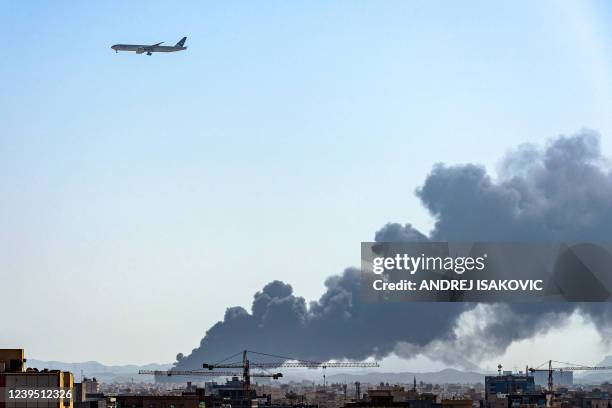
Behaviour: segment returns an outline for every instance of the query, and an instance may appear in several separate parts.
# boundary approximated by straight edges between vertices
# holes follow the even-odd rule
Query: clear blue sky
[[[3,291],[1,306],[16,313],[3,318],[0,345],[27,347],[30,357],[74,361],[96,359],[107,363],[171,361],[177,352],[189,352],[229,305],[250,305],[252,294],[273,278],[285,280],[309,300],[320,296],[324,278],[359,262],[359,241],[372,239],[374,232],[388,221],[411,222],[426,231],[432,222],[413,194],[434,163],[480,162],[492,170],[506,150],[524,142],[542,143],[548,138],[587,127],[601,132],[605,151],[612,154],[612,8],[607,1],[549,1],[486,1],[420,1],[121,2],[1,1],[0,32],[2,40],[0,110],[0,273]],[[188,35],[187,52],[149,56],[112,52],[114,43],[173,43]]]

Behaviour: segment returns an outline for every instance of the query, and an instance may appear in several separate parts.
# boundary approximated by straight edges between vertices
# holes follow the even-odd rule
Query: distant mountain
[[[446,369],[436,372],[404,372],[396,373],[374,372],[359,374],[335,374],[327,376],[328,382],[338,382],[351,383],[357,381],[364,383],[377,384],[383,382],[392,384],[399,383],[411,384],[416,377],[417,382],[423,381],[425,383],[436,383],[441,384],[446,383],[467,384],[484,383],[485,374],[467,371],[462,371],[454,369]]]
[[[585,371],[581,373],[581,375],[575,377],[574,383],[585,384],[600,384],[604,382],[612,382],[612,370],[605,370],[603,371]],[[612,356],[606,356],[603,361],[597,364],[597,366],[612,366]]]
[[[42,369],[46,368],[73,372],[76,381],[81,381],[81,375],[91,378],[95,377],[102,382],[128,382],[132,381],[139,382],[153,382],[153,376],[143,375],[138,374],[138,370],[167,370],[171,368],[172,364],[122,365],[115,365],[107,366],[95,361],[91,361],[78,363],[70,363],[55,361],[44,361],[32,359],[28,359],[26,365],[28,367]]]
[[[612,366],[612,356],[606,356],[603,361],[598,364],[598,366]]]
[[[95,361],[76,363],[70,363],[55,361],[44,361],[32,359],[28,359],[26,366],[41,369],[47,368],[73,372],[76,381],[81,381],[81,375],[89,378],[96,377],[98,381],[107,383],[118,382],[154,382],[153,376],[137,374],[139,370],[168,370],[172,368],[172,364],[122,365],[112,365],[108,366]],[[484,374],[473,372],[468,372],[452,369],[446,369],[436,372],[407,372],[393,373],[379,372],[357,373],[342,373],[327,375],[327,382],[352,382],[359,381],[363,383],[377,384],[381,382],[396,383],[412,383],[415,376],[418,382],[422,381],[426,383],[456,383],[465,384],[484,383]],[[297,381],[306,380],[320,381],[321,372],[316,373],[306,370],[301,373],[295,371],[285,373],[284,381],[293,380]]]
[[[42,361],[29,358],[25,366],[40,369],[58,369],[73,372],[76,381],[81,381],[81,375],[89,378],[96,377],[99,381],[108,383],[115,382],[154,382],[153,376],[137,374],[139,370],[168,370],[172,368],[172,364],[122,365],[112,365],[108,366],[95,361],[76,363],[70,363],[55,361]],[[382,382],[393,384],[399,383],[408,384],[412,383],[415,376],[418,382],[443,384],[444,383],[469,384],[484,383],[485,374],[481,373],[451,369],[445,369],[437,372],[404,372],[394,373],[390,372],[346,373],[331,374],[327,376],[327,382],[334,382],[351,383],[357,381],[364,383],[377,384]],[[578,384],[600,384],[607,381],[612,383],[612,370],[592,371],[576,372],[574,382]],[[303,380],[320,381],[321,373],[317,373],[306,371],[299,373],[294,371],[285,373],[284,381],[292,380],[299,381]],[[612,356],[607,356],[596,366],[612,366]]]

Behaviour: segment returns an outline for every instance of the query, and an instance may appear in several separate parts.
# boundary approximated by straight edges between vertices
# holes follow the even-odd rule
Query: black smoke
[[[306,359],[360,359],[372,356],[380,358],[394,352],[408,358],[420,353],[447,363],[469,367],[484,356],[502,353],[513,341],[532,337],[562,323],[577,308],[592,320],[608,339],[610,334],[612,310],[607,304],[501,304],[482,306],[463,304],[425,303],[360,303],[359,270],[349,267],[341,275],[329,277],[325,283],[326,290],[319,300],[308,304],[305,299],[294,294],[291,286],[279,281],[271,282],[255,295],[250,312],[239,306],[227,309],[224,319],[210,328],[198,347],[188,356],[179,355],[176,365],[180,369],[197,368],[205,361],[215,361],[245,348]],[[375,234],[375,241],[415,242],[421,241],[609,241],[612,237],[612,175],[602,154],[598,134],[586,130],[569,137],[559,136],[542,149],[531,145],[522,145],[503,159],[495,179],[481,166],[470,164],[454,166],[436,165],[416,194],[435,219],[434,229],[427,235],[408,224],[388,223]],[[467,337],[456,334],[460,318],[468,311],[481,322]]]
[[[245,348],[280,355],[292,356],[300,359],[321,360],[346,358],[351,359],[363,359],[371,356],[382,357],[393,352],[399,338],[415,344],[425,345],[434,339],[448,337],[459,314],[470,306],[459,304],[412,304],[408,307],[394,303],[364,304],[360,302],[360,270],[348,267],[341,275],[329,277],[325,283],[326,290],[319,300],[308,305],[304,298],[295,295],[291,286],[279,281],[273,281],[255,294],[250,313],[240,306],[227,309],[224,320],[211,327],[201,341],[200,346],[178,362],[179,368],[194,368],[201,367],[202,362],[214,362]]]
[[[436,220],[435,227],[429,236],[433,240],[445,241],[462,240],[517,241],[606,241],[612,237],[612,175],[606,167],[606,158],[602,156],[598,135],[589,131],[583,131],[573,136],[556,138],[543,151],[531,145],[524,145],[508,155],[501,164],[499,180],[493,180],[483,167],[474,165],[452,166],[436,165],[422,187],[417,190],[417,195]]]

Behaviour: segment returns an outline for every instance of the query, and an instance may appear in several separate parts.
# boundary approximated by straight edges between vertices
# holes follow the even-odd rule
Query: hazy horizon
[[[325,279],[359,263],[359,242],[370,241],[387,222],[409,223],[427,233],[435,221],[414,193],[436,164],[477,163],[494,175],[505,155],[525,142],[544,147],[551,139],[590,128],[600,134],[602,155],[612,158],[612,4],[604,1],[523,1],[501,4],[474,1],[469,4],[389,1],[384,3],[272,2],[182,2],[176,5],[145,2],[72,3],[32,1],[7,3],[0,17],[4,62],[0,67],[6,97],[0,100],[0,271],[6,292],[1,304],[10,311],[4,318],[0,347],[26,348],[26,358],[74,361],[130,362],[173,361],[178,352],[189,354],[231,305],[250,309],[254,294],[275,278],[290,284],[307,301],[317,300],[325,291]],[[612,352],[593,322],[576,312],[562,325],[511,344],[503,354],[473,362],[480,366],[539,364],[549,358],[593,364]],[[114,52],[109,46],[118,43],[173,43],[187,35],[186,52],[149,56]],[[443,364],[421,355],[406,359],[389,357],[388,365],[435,369]],[[478,323],[477,314],[463,316],[466,327]]]

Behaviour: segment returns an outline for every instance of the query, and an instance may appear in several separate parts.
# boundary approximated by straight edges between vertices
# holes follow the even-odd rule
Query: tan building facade
[[[47,370],[25,369],[25,354],[23,349],[0,349],[0,387],[1,391],[0,400],[0,408],[73,408],[74,377],[72,373],[55,370]]]

